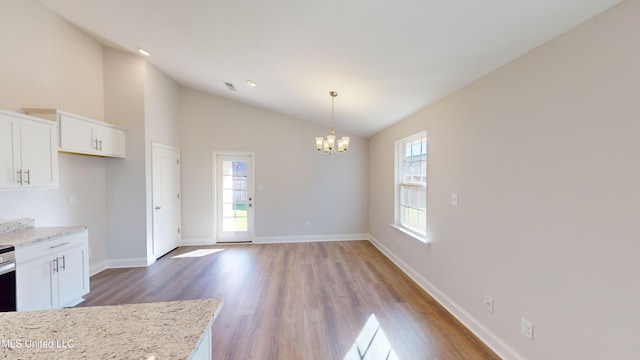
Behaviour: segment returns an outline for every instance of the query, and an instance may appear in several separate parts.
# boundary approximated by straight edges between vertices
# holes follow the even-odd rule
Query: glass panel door
[[[217,207],[216,211],[217,215],[217,242],[249,242],[253,240],[253,234],[250,227],[253,223],[253,203],[251,195],[251,186],[252,182],[251,175],[252,164],[250,155],[216,155],[216,187]]]

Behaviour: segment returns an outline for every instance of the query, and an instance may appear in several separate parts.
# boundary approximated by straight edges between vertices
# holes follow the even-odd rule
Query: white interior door
[[[180,229],[181,215],[180,211],[181,207],[180,194],[180,153],[179,149],[153,143],[152,146],[152,185],[153,207],[153,241],[154,255],[157,259],[179,246],[181,238]]]
[[[216,237],[216,242],[253,242],[254,219],[253,182],[253,156],[249,154],[215,154],[215,199],[216,209],[215,213]]]

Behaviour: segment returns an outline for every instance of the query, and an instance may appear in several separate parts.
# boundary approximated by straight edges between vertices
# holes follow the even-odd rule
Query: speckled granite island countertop
[[[62,309],[41,311],[0,313],[0,358],[15,359],[128,359],[168,360],[189,359],[222,307],[222,299],[180,301]]]
[[[0,245],[11,245],[17,248],[18,247],[31,245],[38,242],[61,237],[83,231],[88,228],[84,226],[66,226],[62,227],[33,227],[4,233],[0,233]]]

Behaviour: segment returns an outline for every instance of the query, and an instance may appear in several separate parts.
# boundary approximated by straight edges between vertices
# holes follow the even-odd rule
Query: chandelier
[[[331,125],[330,131],[326,138],[320,137],[316,137],[316,147],[318,151],[321,151],[328,155],[334,154],[339,155],[347,151],[349,145],[350,137],[344,136],[343,135],[340,139],[336,139],[334,125],[334,101],[338,93],[334,91],[330,91],[329,94],[332,98]]]

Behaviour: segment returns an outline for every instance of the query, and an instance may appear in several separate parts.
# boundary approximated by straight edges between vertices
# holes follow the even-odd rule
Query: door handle
[[[26,183],[28,185],[30,185],[30,170],[26,170],[25,173],[27,174],[27,178]]]
[[[55,258],[53,261],[54,266],[53,269],[54,272],[59,272],[58,262],[58,258]]]
[[[62,264],[61,268],[62,270],[66,270],[66,264],[65,255],[63,255],[62,258]]]
[[[16,182],[21,185],[23,184],[22,175],[22,170],[20,170],[16,172],[19,176],[19,180]]]

